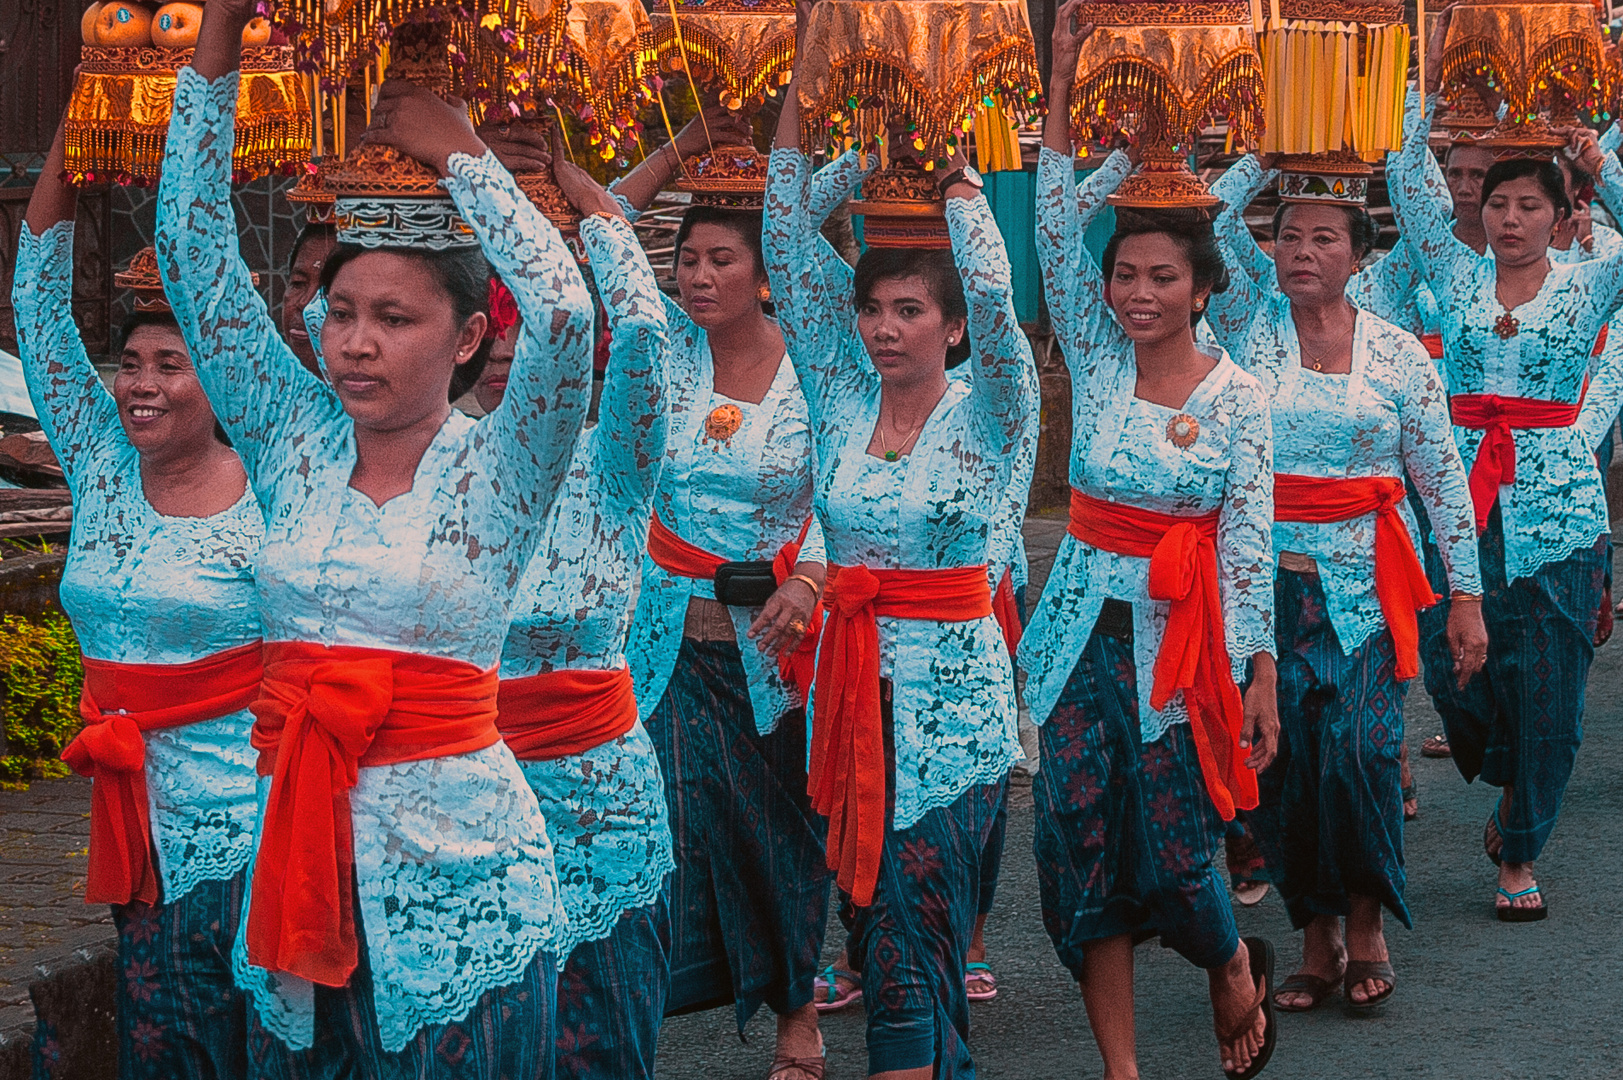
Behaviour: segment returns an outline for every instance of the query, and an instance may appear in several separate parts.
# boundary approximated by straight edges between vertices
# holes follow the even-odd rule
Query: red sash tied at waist
[[[871,904],[882,854],[886,812],[886,767],[881,719],[878,631],[878,617],[953,622],[969,621],[993,614],[986,565],[930,570],[873,569],[858,565],[849,567],[830,566],[825,596],[827,615],[817,659],[815,705],[808,786],[814,809],[829,818],[827,857],[839,885],[859,907]]]
[[[257,641],[184,664],[127,664],[82,657],[85,678],[79,708],[86,727],[62,751],[61,758],[81,775],[93,777],[90,844],[85,899],[91,903],[125,904],[135,900],[154,905],[159,897],[158,877],[151,855],[151,830],[142,733],[215,719],[248,708],[258,691],[262,674],[261,643]]]
[[[1023,627],[1012,581],[1012,572],[1006,568],[992,596],[993,614],[998,623],[1011,659],[1015,656],[1023,631]]]
[[[526,677],[500,680],[497,727],[517,759],[542,762],[580,754],[627,734],[636,723],[638,713],[629,669],[562,669]]]
[[[358,962],[353,897],[354,848],[349,794],[361,768],[470,753],[496,744],[498,674],[455,659],[354,646],[327,646],[306,642],[278,642],[265,645],[265,676],[260,697],[253,704],[260,774],[272,776],[252,883],[247,942],[251,963],[329,986],[344,986]]]
[[[1484,531],[1502,485],[1514,484],[1516,479],[1516,451],[1512,430],[1568,427],[1575,423],[1581,410],[1583,394],[1577,404],[1537,399],[1486,394],[1462,394],[1451,397],[1450,404],[1453,423],[1457,426],[1484,431],[1468,478],[1478,532]]]
[[[1281,522],[1332,523],[1375,513],[1374,582],[1382,613],[1393,637],[1396,653],[1396,677],[1401,680],[1413,679],[1419,672],[1417,612],[1438,602],[1417,556],[1415,546],[1398,509],[1406,495],[1403,480],[1393,477],[1369,477],[1338,479],[1281,474],[1275,474],[1275,518]]]
[[[1255,771],[1245,765],[1239,742],[1243,726],[1243,702],[1232,675],[1217,579],[1216,541],[1218,512],[1192,517],[1173,516],[1098,499],[1072,488],[1068,533],[1088,545],[1121,555],[1149,559],[1149,594],[1152,599],[1169,602],[1169,612],[1154,670],[1150,705],[1160,711],[1181,689],[1208,794],[1224,820],[1232,819],[1236,810],[1256,808],[1259,800]]]
[[[656,514],[651,518],[647,550],[651,559],[669,574],[698,580],[713,580],[717,570],[726,560],[690,543],[668,528]],[[801,705],[805,702],[813,677],[817,645],[824,619],[824,604],[820,601],[814,608],[808,627],[797,648],[780,652],[777,658],[780,675],[784,682],[796,689]],[[782,547],[773,561],[774,575],[779,587],[792,575],[810,525],[809,518],[797,538]]]

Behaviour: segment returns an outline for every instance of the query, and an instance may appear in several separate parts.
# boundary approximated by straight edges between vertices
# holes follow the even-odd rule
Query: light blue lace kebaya
[[[1404,149],[1389,159],[1388,182],[1395,213],[1437,296],[1445,359],[1442,368],[1450,395],[1489,394],[1583,405],[1576,423],[1569,427],[1514,429],[1515,483],[1500,487],[1498,502],[1504,526],[1506,577],[1512,581],[1595,543],[1610,528],[1605,496],[1592,450],[1617,413],[1623,393],[1623,370],[1616,364],[1591,364],[1597,335],[1623,302],[1623,247],[1576,263],[1553,262],[1544,283],[1533,299],[1508,313],[1498,299],[1494,258],[1477,253],[1453,235],[1450,195],[1441,171],[1422,138],[1412,137],[1421,127],[1419,94],[1411,91]],[[1623,205],[1623,166],[1609,153],[1596,180],[1599,193],[1612,205]],[[1458,426],[1453,431],[1468,471],[1474,462],[1483,432]],[[1497,329],[1507,315],[1515,321],[1515,332],[1504,337]]]
[[[581,235],[613,331],[597,425],[583,430],[567,477],[520,586],[502,656],[502,678],[518,678],[562,669],[623,669],[638,568],[646,543],[653,496],[666,457],[665,362],[667,351],[665,304],[643,251],[626,221],[591,215],[582,222]],[[538,797],[554,843],[560,891],[570,924],[556,955],[561,965],[576,945],[607,936],[622,913],[655,902],[674,863],[662,776],[652,743],[640,721],[627,734],[586,752],[547,761],[519,762]]]
[[[1254,280],[1249,274],[1232,274],[1229,289],[1212,297],[1207,316],[1218,338],[1240,365],[1259,380],[1271,404],[1275,470],[1282,474],[1340,479],[1375,476],[1409,478],[1422,497],[1454,591],[1481,595],[1474,515],[1465,475],[1454,440],[1441,378],[1416,336],[1364,310],[1356,313],[1350,374],[1319,372],[1304,367],[1289,298],[1280,290],[1271,259],[1267,275]],[[1276,522],[1273,527],[1275,551],[1307,555],[1317,562],[1332,625],[1343,651],[1349,653],[1386,625],[1374,584],[1375,520],[1374,514],[1327,524]],[[1227,245],[1249,243],[1241,215],[1253,192],[1240,190],[1217,221],[1218,236]],[[1406,499],[1396,507],[1417,546],[1422,538]],[[1230,248],[1224,253],[1236,262],[1242,257]]]
[[[1090,496],[1160,513],[1191,516],[1218,511],[1217,566],[1227,644],[1237,681],[1252,655],[1274,652],[1273,449],[1268,402],[1258,383],[1213,346],[1215,366],[1179,410],[1137,398],[1135,348],[1103,300],[1102,272],[1082,242],[1087,223],[1131,168],[1119,151],[1078,187],[1071,157],[1043,148],[1038,171],[1037,240],[1048,306],[1073,382],[1073,435],[1070,464],[1070,484]],[[1024,694],[1035,722],[1047,720],[1089,639],[1106,597],[1132,603],[1141,735],[1146,743],[1160,738],[1171,724],[1188,722],[1181,693],[1159,712],[1148,704],[1169,604],[1148,596],[1148,559],[1119,555],[1092,547],[1067,534],[1020,646],[1020,664],[1029,672]],[[1171,440],[1171,422],[1183,413],[1199,423],[1195,441],[1180,446]]]
[[[782,546],[797,537],[812,514],[813,446],[804,395],[792,363],[782,363],[766,396],[757,404],[731,399],[714,391],[714,371],[707,336],[672,299],[666,298],[671,341],[667,360],[669,433],[665,465],[653,506],[661,521],[681,538],[728,561],[773,560]],[[689,598],[714,599],[714,583],[673,575],[646,558],[627,653],[642,718],[646,721],[664,695],[680,649]],[[746,634],[761,609],[728,608],[748,683],[756,730],[763,735],[773,731],[784,714],[798,705],[798,694],[782,681],[776,660],[755,647]],[[863,170],[857,155],[847,155],[826,167],[820,187],[831,210],[860,179]],[[708,436],[704,421],[716,407],[734,405],[743,415],[736,433],[724,440]],[[823,531],[814,521],[800,552],[800,562],[825,562]],[[635,210],[617,195],[631,217]]]
[[[34,407],[73,493],[74,523],[59,595],[86,657],[136,664],[183,664],[254,642],[261,636],[254,570],[265,528],[257,504],[249,490],[231,508],[209,517],[170,517],[156,511],[143,494],[139,454],[124,434],[115,402],[89,360],[71,315],[74,221],[57,222],[37,238],[25,223],[20,232],[13,293],[19,349]],[[200,881],[229,879],[249,862],[257,814],[255,754],[249,743],[252,715],[246,709],[217,719],[144,733],[148,798],[164,903],[179,901]]]
[[[778,148],[771,153],[763,246],[786,340],[807,395],[817,450],[816,506],[833,563],[878,568],[943,569],[1007,561],[1009,502],[1013,481],[1035,455],[1033,417],[1039,410],[1035,365],[1013,310],[1009,262],[986,199],[948,200],[946,214],[969,312],[969,337],[974,349],[967,377],[953,378],[909,454],[893,463],[866,452],[879,412],[881,381],[857,332],[851,268],[828,254],[814,214],[809,163],[798,150]],[[948,806],[973,785],[997,782],[1023,755],[1018,740],[1012,668],[1000,630],[991,616],[965,623],[879,618],[880,675],[893,681],[895,829],[908,829],[932,808]],[[817,724],[817,693],[814,687],[811,724]]]
[[[492,156],[452,155],[445,185],[526,320],[502,410],[477,422],[453,411],[421,460],[412,490],[380,506],[348,486],[356,461],[354,427],[333,391],[302,368],[278,335],[238,253],[229,186],[236,73],[208,82],[188,67],[179,72],[159,202],[159,260],[171,297],[182,297],[196,315],[184,323],[205,389],[241,454],[267,522],[258,586],[266,639],[369,647],[447,657],[490,669],[498,664],[515,593],[571,459],[588,400],[592,305],[569,249]],[[555,949],[568,932],[556,884],[553,850],[534,793],[505,743],[478,752],[362,769],[351,798],[359,918],[369,954],[382,1047],[397,1052],[423,1025],[458,1020],[486,990],[515,982],[540,949]],[[310,983],[239,967],[264,1024],[293,1047],[308,1046],[314,1034]]]

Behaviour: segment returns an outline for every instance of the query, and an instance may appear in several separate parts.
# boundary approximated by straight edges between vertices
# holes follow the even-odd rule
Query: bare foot
[[[1223,968],[1210,970],[1208,974],[1215,1028],[1219,1034],[1220,1054],[1223,1070],[1228,1073],[1243,1073],[1264,1044],[1266,1018],[1258,1006],[1260,986],[1252,979],[1249,966],[1249,956],[1246,944],[1242,940],[1233,958]],[[1222,1034],[1234,1032],[1237,1027],[1242,1029],[1234,1038],[1224,1039]],[[1254,1016],[1254,1022],[1246,1026],[1247,1015]]]
[[[773,1066],[768,1074],[769,1080],[822,1080],[823,1042],[818,1023],[818,1015],[814,1005],[808,1004],[794,1012],[777,1016],[777,1035]],[[816,1064],[800,1065],[793,1063],[801,1061]]]

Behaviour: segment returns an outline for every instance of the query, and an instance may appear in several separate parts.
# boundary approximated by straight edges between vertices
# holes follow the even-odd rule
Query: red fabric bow
[[[349,793],[357,781],[359,768],[473,753],[501,739],[495,725],[498,672],[449,658],[353,646],[330,647],[308,642],[278,642],[265,645],[265,676],[260,697],[253,703],[259,774],[272,776],[252,882],[247,941],[250,962],[271,971],[283,971],[322,985],[344,986],[359,960],[353,904],[354,849]]]
[[[850,567],[830,567],[825,593],[827,615],[817,662],[808,788],[814,809],[829,818],[827,858],[840,886],[858,907],[871,904],[883,849],[886,814],[886,771],[881,716],[877,617],[960,622],[993,614],[985,565],[933,570],[873,569],[860,565]]]
[[[1259,801],[1255,771],[1243,763],[1246,756],[1239,744],[1243,723],[1243,701],[1233,680],[1218,586],[1216,551],[1218,511],[1196,517],[1178,517],[1102,500],[1072,489],[1069,534],[1092,547],[1122,555],[1149,559],[1149,593],[1152,599],[1169,602],[1168,616],[1153,671],[1151,706],[1162,710],[1177,692],[1182,691],[1207,791],[1223,820],[1232,820],[1237,809],[1255,809]]]
[[[1432,606],[1440,598],[1433,592],[1398,507],[1406,496],[1403,480],[1394,477],[1330,478],[1277,474],[1275,478],[1275,515],[1277,521],[1331,523],[1375,513],[1375,584],[1383,615],[1395,642],[1397,679],[1413,679],[1419,672],[1417,610]]]
[[[1513,430],[1568,427],[1577,421],[1587,389],[1587,380],[1577,404],[1537,399],[1486,394],[1463,394],[1452,396],[1450,403],[1453,423],[1458,426],[1483,431],[1482,437],[1468,477],[1478,533],[1484,531],[1501,486],[1514,485],[1516,478],[1516,451]]]
[[[136,900],[153,905],[159,898],[159,882],[152,856],[150,813],[145,773],[145,731],[183,726],[225,716],[248,707],[258,690],[262,673],[261,644],[257,641],[184,664],[124,664],[83,657],[85,679],[79,708],[86,725],[60,757],[81,775],[93,777],[90,846],[85,898],[90,903],[125,904]]]

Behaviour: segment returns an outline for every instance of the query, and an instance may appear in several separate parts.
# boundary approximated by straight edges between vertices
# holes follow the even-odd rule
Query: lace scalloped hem
[[[253,852],[250,835],[245,842],[226,849],[225,858],[214,857],[185,859],[175,872],[165,875],[163,883],[163,899],[165,903],[178,902],[203,882],[228,880],[246,868],[251,860]]]
[[[607,938],[624,913],[653,905],[664,892],[666,879],[675,870],[675,862],[670,847],[665,847],[649,875],[639,880],[638,888],[617,890],[612,899],[597,905],[591,918],[577,922],[572,913],[566,930],[557,940],[555,946],[555,962],[559,971],[563,970],[572,954],[581,945]]]
[[[953,777],[950,783],[928,788],[915,787],[915,799],[905,801],[898,792],[893,818],[893,829],[899,833],[915,825],[931,810],[949,807],[974,786],[999,783],[1018,764],[1024,760],[1024,753],[1016,740],[1004,756],[965,774]]]
[[[507,960],[482,972],[476,977],[467,977],[442,986],[437,997],[440,1003],[433,1007],[409,1005],[409,999],[387,1003],[374,989],[381,1045],[386,1052],[395,1053],[403,1049],[423,1027],[455,1022],[467,1016],[486,992],[521,981],[524,972],[538,953],[548,952],[564,932],[564,926],[532,927],[532,933],[520,936]],[[533,936],[534,942],[523,940]]]
[[[1540,545],[1532,550],[1518,551],[1517,566],[1511,567],[1507,551],[1506,566],[1506,581],[1511,584],[1520,579],[1534,575],[1547,565],[1563,561],[1594,546],[1608,531],[1604,528],[1598,528],[1594,535],[1586,539],[1574,539]]]

